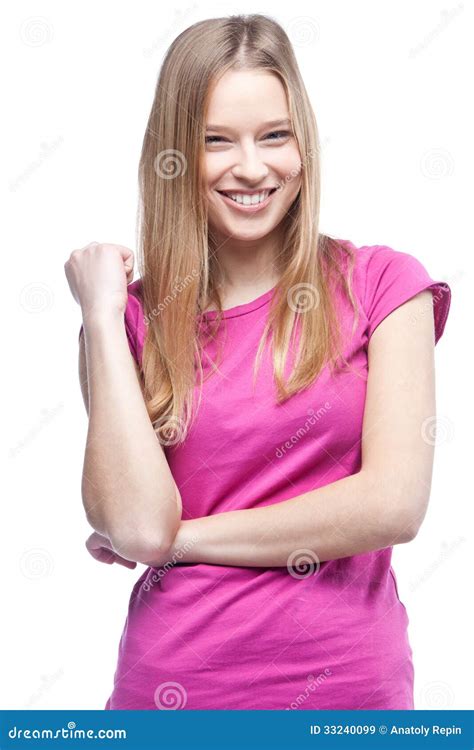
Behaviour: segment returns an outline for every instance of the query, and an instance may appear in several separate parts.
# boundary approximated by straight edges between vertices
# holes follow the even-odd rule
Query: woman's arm
[[[388,525],[388,517],[383,510],[384,503],[396,503],[395,488],[399,483],[383,481],[378,482],[368,473],[360,472],[300,496],[260,508],[232,511],[195,519],[182,521],[167,559],[172,559],[179,550],[186,549],[183,561],[226,565],[268,567],[295,564],[299,557],[306,557],[314,562],[334,559],[367,552],[411,540],[411,526],[403,527],[403,523],[395,530]],[[160,556],[159,564],[164,564]]]
[[[82,497],[88,521],[96,531],[110,539],[113,549],[124,558],[140,562],[147,560],[151,552],[163,554],[168,550],[177,531],[181,517],[181,499],[162,448],[153,429],[144,401],[136,364],[130,352],[122,313],[101,313],[95,316],[87,315],[84,324],[84,335],[80,340],[79,365],[81,385],[89,417],[89,422],[82,480]]]
[[[260,508],[232,511],[201,518],[182,521],[169,555],[170,560],[184,548],[183,561],[242,566],[286,566],[298,557],[298,551],[311,550],[315,562],[355,555],[409,541],[414,538],[425,514],[429,498],[434,450],[434,442],[431,436],[435,411],[434,362],[434,326],[431,291],[425,290],[396,309],[379,324],[369,342],[369,374],[362,432],[362,470],[328,485],[284,501]],[[147,563],[161,565],[165,562],[158,555]]]

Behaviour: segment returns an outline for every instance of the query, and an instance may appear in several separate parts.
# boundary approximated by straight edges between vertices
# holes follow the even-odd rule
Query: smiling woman
[[[207,134],[204,162],[209,201],[208,206],[208,221],[216,246],[216,254],[223,276],[221,293],[225,296],[227,288],[245,287],[256,295],[263,284],[272,284],[278,272],[278,257],[283,248],[285,230],[282,220],[287,215],[301,188],[301,157],[297,141],[293,132],[286,91],[279,77],[271,71],[259,70],[231,70],[219,77],[209,93],[207,119],[222,125],[208,124],[206,130]],[[271,130],[285,125],[289,130]],[[218,249],[221,245],[226,245],[222,253]],[[238,259],[244,253],[246,260]]]
[[[88,546],[97,562],[142,561],[148,566],[133,586],[112,690],[106,709],[283,709],[293,707],[311,675],[326,676],[304,702],[304,709],[413,709],[413,667],[406,610],[399,598],[391,563],[392,546],[413,540],[424,517],[429,497],[434,448],[426,435],[434,415],[434,347],[444,331],[452,294],[446,282],[434,279],[413,255],[382,245],[360,245],[319,233],[320,171],[317,126],[289,39],[280,25],[264,15],[206,19],[185,30],[173,42],[164,60],[145,134],[140,163],[141,209],[140,279],[130,282],[130,250],[104,245],[75,258],[70,271],[78,297],[88,298],[92,315],[85,321],[88,377],[83,349],[81,378],[91,383],[89,450],[94,452],[87,465],[101,491],[94,495],[100,512],[105,495],[120,545],[97,529]],[[117,480],[117,454],[124,469]]]

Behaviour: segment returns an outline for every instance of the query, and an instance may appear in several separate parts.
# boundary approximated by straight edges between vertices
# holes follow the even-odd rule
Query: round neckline
[[[251,312],[261,307],[268,302],[269,302],[276,288],[276,285],[271,289],[254,299],[246,303],[228,308],[222,311],[222,317],[229,318],[240,316]],[[218,310],[211,310],[201,313],[200,316],[203,317],[213,319],[218,315]]]

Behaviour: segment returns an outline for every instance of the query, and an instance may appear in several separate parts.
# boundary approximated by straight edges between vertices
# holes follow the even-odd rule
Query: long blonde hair
[[[350,249],[318,231],[320,207],[320,146],[316,121],[289,38],[281,26],[270,17],[254,13],[199,21],[182,32],[169,47],[161,68],[143,143],[139,167],[140,205],[137,261],[141,279],[140,292],[147,329],[142,356],[142,374],[146,407],[159,439],[166,444],[183,442],[195,416],[191,407],[197,371],[202,386],[203,327],[200,314],[212,300],[218,312],[213,327],[206,329],[208,337],[215,335],[221,323],[222,306],[219,294],[219,267],[216,261],[216,246],[208,226],[203,160],[205,145],[205,120],[211,87],[227,70],[264,70],[277,75],[285,88],[293,130],[301,156],[301,190],[284,218],[283,247],[279,257],[280,277],[271,301],[268,317],[255,359],[254,380],[268,336],[271,340],[277,402],[281,402],[310,385],[327,363],[334,368],[341,353],[341,327],[332,299],[339,281],[357,316],[351,285],[354,258]],[[294,367],[287,383],[284,379],[285,361],[298,325],[301,333]]]

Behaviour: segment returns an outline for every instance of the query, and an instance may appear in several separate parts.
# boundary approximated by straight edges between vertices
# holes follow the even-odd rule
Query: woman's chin
[[[219,230],[219,233],[222,237],[244,242],[252,242],[260,240],[269,234],[274,228],[273,226],[266,228],[263,227],[258,229],[254,228],[250,229],[228,226]]]

